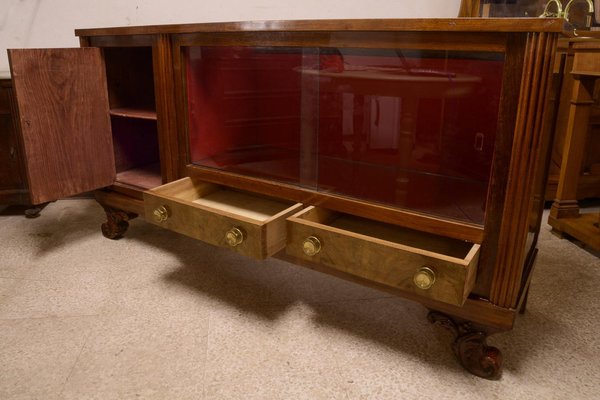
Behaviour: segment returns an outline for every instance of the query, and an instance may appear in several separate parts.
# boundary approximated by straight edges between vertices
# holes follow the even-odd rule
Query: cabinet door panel
[[[100,50],[96,48],[74,48],[70,49],[29,49],[9,50],[9,57],[20,122],[27,175],[32,203],[37,204],[111,185],[115,178],[115,167],[108,104],[105,70]]]

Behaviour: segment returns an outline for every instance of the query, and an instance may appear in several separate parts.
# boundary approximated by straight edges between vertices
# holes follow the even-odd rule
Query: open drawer
[[[320,264],[356,276],[453,305],[462,305],[469,294],[474,283],[479,255],[479,245],[426,233],[339,213],[316,207],[309,207],[288,218],[287,251],[289,255],[308,261]]]
[[[160,226],[215,245],[229,248],[250,257],[262,259],[272,255],[285,247],[286,239],[286,218],[301,209],[302,205],[284,200],[274,199],[205,182],[193,178],[187,177],[144,192],[144,203],[146,219]]]

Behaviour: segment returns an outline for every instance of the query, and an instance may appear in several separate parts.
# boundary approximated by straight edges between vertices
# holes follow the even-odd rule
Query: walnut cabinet
[[[27,186],[23,177],[22,160],[17,131],[15,123],[14,97],[12,87],[12,82],[8,76],[0,77],[0,204],[27,204],[29,201],[27,190]]]
[[[426,20],[339,20],[243,22],[76,30],[81,49],[9,50],[29,190],[33,204],[91,190],[108,215],[102,233],[116,239],[125,233],[128,219],[139,216],[159,226],[256,259],[275,257],[417,301],[431,310],[429,320],[455,331],[454,350],[463,366],[480,377],[498,378],[501,366],[500,351],[486,345],[486,334],[511,329],[519,309],[523,307],[536,257],[547,156],[544,109],[557,38],[562,29],[562,20],[460,19]]]

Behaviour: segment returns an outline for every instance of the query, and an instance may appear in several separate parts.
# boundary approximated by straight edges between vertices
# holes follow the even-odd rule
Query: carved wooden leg
[[[39,217],[41,212],[49,203],[43,203],[38,205],[34,205],[30,208],[26,209],[24,212],[25,217],[30,219]]]
[[[107,217],[107,222],[103,223],[101,227],[102,232],[105,237],[111,239],[120,239],[128,229],[129,225],[128,221],[132,219],[137,217],[137,214],[115,209],[110,207],[103,206]]]
[[[463,367],[473,374],[486,379],[497,379],[501,376],[502,358],[502,354],[498,349],[487,345],[486,340],[488,334],[481,329],[477,329],[469,322],[457,322],[450,317],[439,312],[431,311],[428,315],[428,319],[431,323],[442,326],[454,333],[455,339],[452,345],[452,349]]]

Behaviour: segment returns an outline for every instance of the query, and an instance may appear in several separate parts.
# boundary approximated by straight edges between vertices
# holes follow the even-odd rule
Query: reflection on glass
[[[484,0],[481,5],[481,17],[533,17],[564,18],[575,28],[579,30],[585,29],[589,30],[592,25],[597,25],[598,19],[594,10],[594,0]]]
[[[471,222],[483,223],[495,136],[502,79],[503,59],[500,53],[487,53],[383,49],[248,47],[195,46],[186,48],[190,143],[192,162],[199,165],[285,182],[320,191]]]
[[[543,13],[548,2],[554,0],[483,0],[481,8],[481,16],[486,17],[538,17]],[[556,7],[552,6],[548,11],[557,11]],[[562,2],[560,6],[562,10]]]

